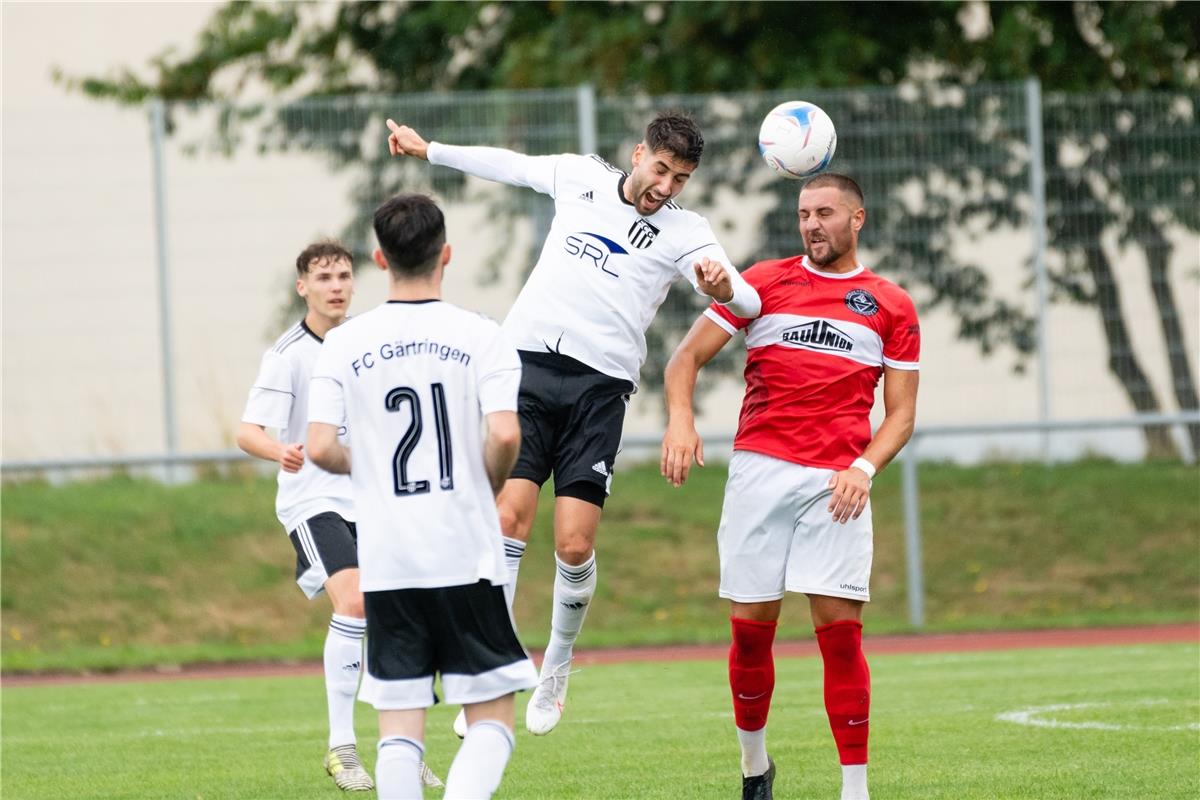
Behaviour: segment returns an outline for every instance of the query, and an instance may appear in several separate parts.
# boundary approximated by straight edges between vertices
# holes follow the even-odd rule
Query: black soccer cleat
[[[742,800],[773,800],[772,788],[776,770],[775,762],[768,756],[768,768],[766,772],[760,775],[743,777]]]

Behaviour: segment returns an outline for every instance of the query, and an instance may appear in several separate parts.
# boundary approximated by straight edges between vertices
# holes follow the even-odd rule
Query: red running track
[[[966,652],[1013,649],[1200,642],[1200,625],[1191,623],[1150,626],[959,633],[863,636],[866,655]],[[199,664],[182,667],[124,671],[109,673],[5,675],[0,681],[6,687],[73,683],[162,681],[184,679],[218,679],[322,674],[321,662],[287,663],[269,663],[253,662],[233,664]],[[580,665],[657,661],[702,660],[719,660],[727,658],[728,644],[715,645],[683,645],[583,650],[576,651],[574,663]],[[815,640],[776,642],[774,652],[777,657],[816,657],[818,652]]]

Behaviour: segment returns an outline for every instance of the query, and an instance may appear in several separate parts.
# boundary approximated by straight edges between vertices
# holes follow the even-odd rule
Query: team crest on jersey
[[[879,308],[877,301],[872,294],[863,289],[853,289],[845,295],[844,301],[847,308],[856,313],[865,316],[873,316],[878,312]]]
[[[782,343],[790,346],[825,352],[847,353],[853,351],[853,341],[850,336],[825,320],[818,320],[785,329],[781,335]]]
[[[653,225],[644,219],[639,218],[633,224],[628,232],[628,238],[630,242],[635,248],[644,249],[651,245],[660,231],[657,227]]]

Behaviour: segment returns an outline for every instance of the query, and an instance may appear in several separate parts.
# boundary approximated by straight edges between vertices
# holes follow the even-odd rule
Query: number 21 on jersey
[[[420,441],[424,428],[424,421],[420,396],[414,388],[401,386],[391,389],[385,397],[385,407],[390,412],[400,412],[405,405],[409,406],[411,412],[410,423],[395,450],[392,461],[394,491],[397,496],[404,496],[428,493],[431,489],[429,480],[413,480],[408,473],[408,460]],[[444,388],[441,383],[433,383],[430,387],[432,398],[434,424],[437,440],[439,463],[439,487],[446,491],[453,491],[453,463],[449,419]]]

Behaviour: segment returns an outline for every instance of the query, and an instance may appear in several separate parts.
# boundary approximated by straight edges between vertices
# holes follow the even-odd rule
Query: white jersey
[[[287,331],[263,355],[259,373],[252,387],[242,418],[244,422],[278,430],[279,441],[286,444],[304,443],[307,435],[308,399],[311,373],[323,341],[302,320]],[[350,522],[355,520],[349,477],[326,472],[306,458],[300,472],[289,473],[280,469],[277,480],[276,513],[280,522],[289,533],[302,522],[320,513],[335,512]],[[343,428],[339,435],[346,441],[346,432]]]
[[[507,582],[499,520],[483,457],[483,415],[501,411],[516,411],[521,368],[518,356],[493,320],[444,302],[434,300],[417,302],[390,301],[337,327],[328,336],[313,372],[308,421],[348,426],[357,431],[351,451],[351,479],[358,516],[357,527],[361,590],[367,591],[464,585],[486,580],[498,586]]]
[[[704,217],[668,202],[654,215],[644,218],[622,195],[627,174],[597,156],[561,155],[531,157],[496,148],[452,146],[430,142],[428,161],[492,180],[529,187],[555,198],[555,216],[535,267],[504,322],[504,331],[519,350],[565,354],[604,374],[638,383],[639,370],[646,356],[645,332],[675,279],[684,278],[698,289],[693,264],[704,257],[724,264],[732,273],[734,297],[728,306],[749,318],[758,317],[758,295],[737,273]]]

